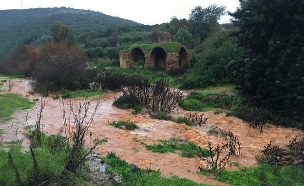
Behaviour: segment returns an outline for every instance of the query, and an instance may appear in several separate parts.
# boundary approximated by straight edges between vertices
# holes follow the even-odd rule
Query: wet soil
[[[133,115],[131,110],[122,110],[112,106],[113,101],[121,95],[121,92],[110,92],[93,98],[91,110],[88,112],[92,113],[94,105],[98,99],[102,102],[96,113],[94,120],[89,129],[94,137],[103,138],[107,138],[107,142],[102,144],[97,147],[97,151],[104,155],[110,152],[115,152],[116,155],[130,163],[136,164],[139,168],[150,168],[156,170],[160,170],[164,176],[172,176],[174,175],[190,179],[198,183],[202,183],[210,185],[227,185],[213,179],[209,176],[198,174],[199,158],[186,158],[174,153],[153,153],[144,147],[143,143],[148,144],[157,143],[157,140],[164,139],[169,139],[173,137],[189,140],[196,143],[203,148],[207,148],[209,141],[213,146],[226,142],[226,138],[209,135],[202,126],[190,127],[184,124],[178,124],[171,121],[152,119],[148,113],[144,113]],[[212,112],[203,112],[204,117],[208,118],[206,124],[216,126],[225,131],[232,131],[241,143],[241,153],[239,157],[235,156],[230,157],[230,162],[236,162],[226,165],[227,170],[234,170],[240,167],[251,167],[257,165],[255,156],[260,154],[260,150],[271,141],[275,144],[283,147],[294,137],[304,135],[302,131],[297,129],[278,127],[268,124],[262,133],[257,129],[251,128],[240,119],[222,114],[215,114]],[[17,139],[22,141],[25,148],[28,146],[28,142],[24,139],[23,130],[25,126],[35,124],[41,101],[39,95],[31,94],[29,80],[22,79],[18,79],[11,92],[17,93],[27,97],[31,100],[38,99],[34,108],[27,110],[20,110],[13,115],[14,119],[1,125],[1,128],[5,130],[2,136],[2,142],[9,142]],[[61,100],[49,97],[41,99],[46,103],[43,113],[42,122],[44,131],[50,134],[56,134],[63,128],[63,111],[71,100],[74,103],[82,103],[85,99],[66,99],[63,104]],[[109,125],[110,122],[119,120],[132,121],[141,128],[130,132],[129,131],[116,128]],[[188,116],[190,113],[179,108],[172,113],[173,116]],[[4,93],[8,90],[2,90],[0,93]]]

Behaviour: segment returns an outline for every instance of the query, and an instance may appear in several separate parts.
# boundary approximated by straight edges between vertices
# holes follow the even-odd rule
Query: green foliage
[[[0,46],[6,46],[4,47],[0,47],[0,57],[8,57],[17,46],[22,43],[27,44],[44,44],[44,40],[50,37],[50,26],[57,21],[67,25],[71,26],[75,34],[75,40],[78,43],[86,43],[89,38],[93,39],[98,38],[106,38],[119,27],[128,26],[133,30],[140,31],[149,31],[151,26],[147,26],[136,23],[136,22],[106,15],[102,13],[88,10],[84,10],[61,7],[59,8],[40,8],[16,10],[0,10]]]
[[[231,113],[244,121],[249,123],[251,127],[260,128],[261,133],[262,131],[263,125],[267,123],[268,122],[273,121],[274,119],[272,115],[269,111],[264,109],[247,106],[243,106],[236,109]]]
[[[181,185],[185,186],[189,186],[204,185],[202,184],[198,184],[190,180],[183,178],[179,178],[175,176],[168,178],[162,176],[161,173],[162,172],[151,170],[148,166],[145,171],[145,169],[139,169],[136,165],[132,164],[128,164],[125,160],[122,160],[116,156],[114,152],[112,152],[107,155],[104,159],[106,163],[110,165],[112,169],[107,169],[106,171],[111,173],[112,171],[121,174],[123,178],[124,184],[125,185],[143,186],[141,185],[150,186],[161,185],[174,186]]]
[[[28,109],[32,107],[35,103],[17,94],[13,94],[9,93],[10,94],[0,94],[0,119],[7,118],[11,116],[17,109]]]
[[[159,113],[158,111],[155,117],[156,119],[165,120],[172,120],[173,119],[172,116],[171,116],[164,112],[159,111]]]
[[[216,179],[223,182],[227,182],[231,185],[240,186],[254,186],[263,184],[264,185],[275,185],[279,186],[292,185],[303,185],[304,183],[303,175],[304,175],[303,169],[301,167],[293,166],[273,166],[265,164],[252,168],[244,168],[240,170],[236,171],[232,171],[232,172],[224,170],[222,173],[217,175]]]
[[[234,81],[232,72],[227,67],[231,60],[239,56],[243,52],[238,46],[237,48],[236,38],[230,36],[230,30],[225,30],[223,31],[218,31],[206,38],[202,44],[196,47],[196,52],[193,56],[194,64],[189,70],[185,79],[182,83],[181,88],[191,89],[192,88],[200,88],[209,86],[213,86],[219,84],[225,84],[230,83]]]
[[[63,90],[61,91],[62,97],[63,98],[77,98],[79,97],[86,98],[94,96],[100,95],[105,92],[105,90],[96,88],[91,88],[93,89],[81,90],[71,91],[67,90]]]
[[[303,111],[304,107],[303,100],[304,90],[303,86],[304,54],[303,50],[304,36],[303,38],[304,29],[303,24],[304,8],[303,1],[299,0],[291,1],[293,2],[278,0],[273,1],[253,0],[247,1],[240,1],[240,8],[235,12],[230,14],[235,18],[233,22],[238,28],[234,34],[238,39],[238,45],[244,48],[245,53],[232,61],[230,65],[231,70],[237,78],[237,82],[241,87],[243,91],[249,93],[257,105],[266,107],[279,115],[286,117],[294,121],[303,122]]]
[[[201,156],[201,155],[205,157],[210,156],[209,152],[207,149],[203,149],[194,143],[189,141],[185,141],[181,139],[173,138],[172,138],[168,140],[160,140],[159,139],[160,143],[149,145],[145,145],[147,149],[152,151],[153,152],[165,153],[170,152],[174,153],[177,151],[179,151],[181,156],[190,158],[197,157]]]
[[[178,51],[178,50],[181,46],[181,44],[177,42],[165,42],[163,43],[144,44],[134,44],[126,49],[125,51],[129,52],[133,49],[137,47],[147,51],[150,51],[156,47],[161,47],[167,52],[174,52]]]
[[[134,122],[128,121],[121,121],[115,122],[115,121],[111,123],[110,124],[110,125],[115,127],[118,128],[122,129],[124,128],[128,130],[132,130],[139,129],[139,128]]]
[[[177,123],[183,123],[189,126],[194,126],[195,124],[188,119],[189,118],[182,116],[180,116],[176,118],[175,121]]]
[[[85,89],[89,89],[89,83],[94,76],[96,76],[95,71],[86,67],[88,67],[86,62],[87,58],[81,49],[78,45],[72,45],[68,47],[65,41],[61,41],[59,42],[53,42],[41,47],[36,61],[32,62],[34,63],[32,70],[32,76],[35,81],[35,89],[40,88],[45,89],[49,91],[57,91],[63,89],[70,90]]]
[[[134,109],[136,113],[137,112],[140,112],[142,108],[141,109],[141,105],[139,101],[139,100],[134,97],[128,96],[122,96],[120,97],[113,102],[113,105],[117,107],[117,108],[124,109]]]
[[[61,41],[66,41],[69,46],[73,44],[74,44],[75,40],[73,32],[71,27],[61,23],[57,22],[55,22],[51,27],[50,29],[51,35],[54,41],[58,42]]]
[[[62,137],[52,135],[48,137],[44,134],[42,136],[42,146],[39,148],[34,148],[34,153],[38,164],[40,181],[46,183],[50,181],[50,179],[53,180],[53,184],[63,183],[67,183],[67,180],[73,180],[68,178],[73,176],[74,180],[69,183],[83,182],[81,175],[76,176],[72,173],[71,173],[63,179],[64,166],[65,164],[64,162],[68,154],[67,150],[67,146],[61,144],[66,144],[66,139]],[[13,161],[11,163],[8,159],[8,153],[0,149],[0,181],[1,185],[16,185],[17,183],[15,171],[13,167],[14,166],[18,172],[20,176],[21,180],[21,185],[33,185],[33,178],[34,174],[33,167],[33,162],[31,154],[28,152],[25,153],[21,151],[21,147],[17,145],[11,147],[10,152]]]
[[[209,34],[218,24],[218,20],[219,20],[221,16],[225,14],[225,7],[221,6],[218,6],[214,4],[205,8],[198,6],[193,9],[192,10],[189,16],[189,29],[193,36],[194,35],[195,35],[199,37],[202,42]]]
[[[105,53],[108,58],[112,60],[115,59],[119,59],[119,52],[117,48],[115,47],[109,47],[111,48],[107,48]]]
[[[186,46],[190,48],[193,48],[194,45],[199,43],[199,39],[198,38],[193,36],[189,31],[188,27],[184,26],[185,27],[180,27],[177,32],[173,37],[173,41],[175,41],[181,43],[181,44]]]
[[[233,110],[241,106],[242,104],[242,98],[238,95],[234,95],[222,93],[214,93],[196,92],[192,92],[184,99],[179,102],[179,104],[183,109],[191,111],[205,111],[213,109],[218,108],[226,110]]]
[[[118,42],[121,44],[127,45],[125,44],[131,44],[141,42],[147,41],[147,39],[149,32],[138,32],[132,31],[134,32],[130,32],[124,33],[120,35],[119,36]]]

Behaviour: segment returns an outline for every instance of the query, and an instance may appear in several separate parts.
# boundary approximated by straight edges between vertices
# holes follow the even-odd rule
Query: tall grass
[[[153,152],[165,153],[170,152],[174,153],[179,152],[182,157],[186,157],[190,158],[197,157],[202,155],[206,157],[211,155],[207,149],[203,149],[194,143],[189,141],[186,141],[181,139],[173,138],[172,138],[168,140],[159,140],[160,143],[158,143],[150,145],[145,145],[147,149],[152,151]]]
[[[30,153],[25,153],[21,151],[20,145],[12,146],[9,152],[11,154],[13,162],[8,161],[8,152],[0,149],[0,185],[16,185],[17,181],[16,173],[13,167],[15,167],[19,174],[21,179],[21,185],[32,185],[33,181],[32,177],[34,173],[33,166],[33,161]],[[51,138],[54,139],[58,137],[54,136],[47,137],[44,133],[42,136],[42,147],[34,149],[35,156],[39,167],[39,173],[41,178],[47,175],[51,175],[53,179],[62,180],[59,182],[67,182],[63,181],[69,178],[63,178],[62,174],[65,168],[65,161],[68,154],[67,148],[60,146],[60,143],[56,143],[59,141],[50,140]],[[78,179],[75,179],[74,183],[81,182],[81,177],[78,178],[75,176]],[[55,146],[58,150],[53,150]],[[70,173],[72,175],[74,174]]]
[[[61,91],[63,99],[64,98],[86,98],[99,95],[106,92],[105,90],[97,88],[91,88],[93,89],[81,90],[71,91],[67,90],[63,90]]]
[[[110,125],[115,127],[118,128],[122,129],[124,128],[128,130],[132,130],[139,129],[139,128],[134,122],[128,121],[121,121],[115,122],[115,121],[111,123],[110,124]]]
[[[191,111],[205,111],[217,109],[229,110],[233,110],[237,108],[242,105],[242,98],[238,95],[228,94],[224,93],[220,93],[200,92],[192,92],[184,99],[179,102],[179,104],[183,109]]]
[[[140,169],[133,164],[130,164],[116,156],[113,152],[107,155],[105,159],[105,162],[111,166],[111,169],[106,169],[106,172],[110,173],[112,172],[116,172],[122,175],[123,179],[123,185],[142,186],[142,185],[149,186],[155,186],[157,185],[162,186],[166,185],[167,186],[198,186],[198,185],[202,186],[205,184],[199,184],[187,179],[174,176],[170,178],[162,177],[161,172],[152,170],[148,167],[145,169]]]
[[[0,119],[6,119],[10,117],[17,109],[28,109],[32,107],[35,103],[17,94],[8,93],[6,94],[0,94]]]
[[[230,185],[241,186],[251,186],[264,185],[275,186],[298,185],[304,185],[304,172],[303,167],[291,166],[273,166],[266,164],[265,164],[252,168],[244,168],[240,170],[236,171],[228,171],[224,170],[222,173],[217,175],[216,179],[222,182],[226,182]]]

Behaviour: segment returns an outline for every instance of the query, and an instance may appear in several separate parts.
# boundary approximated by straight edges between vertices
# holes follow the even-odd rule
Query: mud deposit
[[[167,139],[174,137],[192,141],[196,143],[203,148],[207,148],[208,141],[213,145],[225,143],[225,137],[219,137],[212,135],[208,135],[204,127],[200,126],[192,127],[183,124],[179,124],[169,121],[151,119],[147,113],[133,115],[131,110],[123,110],[115,108],[112,104],[115,98],[117,98],[123,93],[117,92],[109,92],[109,93],[101,95],[100,99],[102,103],[98,109],[90,129],[94,137],[103,138],[107,138],[108,142],[102,144],[98,146],[97,151],[105,155],[110,152],[114,152],[121,158],[142,168],[150,168],[156,170],[160,170],[164,176],[170,176],[174,175],[187,178],[199,183],[204,183],[210,185],[226,185],[222,183],[201,174],[197,174],[198,170],[198,158],[186,158],[174,153],[168,153],[164,154],[158,153],[153,153],[145,148],[141,143],[150,144],[155,143],[160,139]],[[225,131],[232,131],[241,143],[241,153],[239,157],[231,157],[230,162],[237,162],[239,167],[250,167],[258,165],[255,158],[263,147],[271,141],[280,146],[285,146],[293,137],[303,135],[303,132],[298,129],[277,127],[269,124],[261,134],[258,129],[249,128],[249,125],[234,117],[226,117],[225,114],[215,114],[212,112],[205,112],[204,117],[208,118],[207,125],[211,125],[216,126]],[[14,114],[14,119],[0,126],[5,131],[2,135],[2,142],[8,142],[16,139],[20,140],[24,139],[23,132],[23,128],[27,125],[33,125],[36,121],[39,108],[40,96],[30,94],[30,87],[29,80],[19,79],[11,91],[28,97],[30,100],[38,99],[35,107],[29,110],[21,110]],[[61,100],[48,97],[43,99],[47,103],[43,111],[43,130],[50,134],[57,134],[63,126],[63,111],[64,107]],[[140,129],[132,131],[123,130],[107,125],[111,122],[120,120],[131,121],[138,125]],[[173,116],[188,116],[189,112],[179,109],[173,112]],[[83,102],[83,99],[66,99],[65,103],[72,101],[75,103]],[[228,163],[226,169],[233,170],[239,168]],[[97,100],[95,96],[90,113],[94,110],[93,107]],[[22,144],[26,147],[28,143],[25,139]],[[26,113],[28,113],[27,122],[25,122]],[[0,93],[8,92],[3,89]]]

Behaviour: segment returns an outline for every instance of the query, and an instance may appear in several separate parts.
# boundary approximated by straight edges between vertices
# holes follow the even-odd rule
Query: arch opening
[[[181,47],[179,51],[178,58],[178,63],[179,67],[185,67],[187,64],[187,52],[185,48],[183,47]]]
[[[130,64],[131,66],[140,67],[140,66],[144,67],[145,63],[145,57],[143,51],[139,48],[134,48],[131,52],[131,59]]]
[[[153,60],[154,64],[154,68],[157,70],[161,70],[165,71],[166,69],[166,57],[167,55],[163,48],[159,47],[155,47],[157,48],[154,48],[151,54],[151,56]]]

